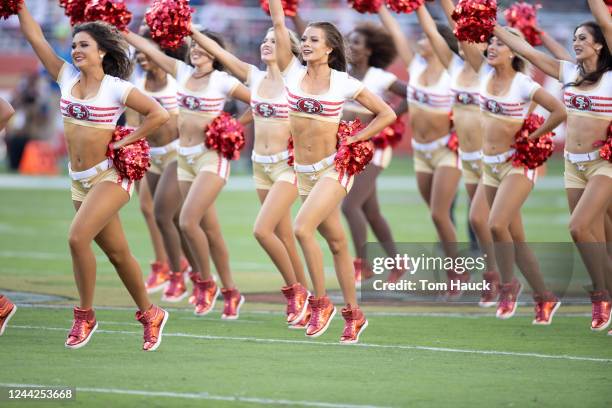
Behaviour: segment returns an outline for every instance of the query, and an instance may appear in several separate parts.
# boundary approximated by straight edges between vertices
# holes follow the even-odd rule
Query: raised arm
[[[383,5],[378,11],[378,15],[383,25],[388,31],[392,37],[399,56],[408,67],[414,58],[414,52],[411,47],[398,22],[391,14],[387,7]]]
[[[124,37],[128,42],[131,45],[148,56],[156,64],[166,72],[172,76],[176,76],[176,63],[178,60],[167,55],[163,52],[149,40],[135,33],[128,30],[129,31],[123,33]]]
[[[451,16],[453,11],[454,11],[454,5],[452,0],[440,0],[440,4],[443,11],[446,17],[450,27],[453,29],[455,28],[455,22],[452,18]]]
[[[25,2],[24,2],[18,14],[21,31],[34,50],[40,60],[53,79],[57,80],[64,62],[54,51],[46,39],[39,24],[34,19],[27,8]]]
[[[574,62],[575,60],[566,48],[553,38],[544,31],[540,31],[540,39],[542,40],[542,44],[547,48],[556,59],[561,60]]]
[[[482,54],[478,47],[474,44],[466,42],[459,42],[459,47],[463,52],[465,61],[467,61],[477,73],[480,69],[481,65],[485,62]],[[440,0],[441,6],[446,16],[450,26],[453,30],[455,27],[455,22],[452,18],[452,14],[455,8],[454,4],[452,0]]]
[[[269,3],[271,17],[275,34],[276,53],[279,67],[281,71],[285,70],[291,61],[293,57],[290,40],[289,33],[285,24],[285,15],[282,7],[281,0],[270,0]]]
[[[422,27],[431,44],[434,51],[444,66],[448,68],[451,62],[453,53],[452,51],[440,33],[438,32],[436,24],[434,20],[424,4],[417,9],[417,16]]]
[[[535,139],[546,133],[551,131],[567,119],[567,113],[565,108],[561,101],[542,88],[539,88],[534,94],[532,100],[550,112],[550,114],[541,127],[532,133],[529,137]]]
[[[384,102],[381,98],[365,88],[356,96],[355,100],[375,115],[374,119],[369,123],[367,127],[347,140],[347,144],[369,139],[381,132],[384,128],[394,122],[396,118],[396,115],[390,106]]]
[[[242,61],[219,45],[219,44],[207,36],[192,27],[192,39],[223,64],[223,66],[229,70],[232,74],[242,82],[246,81],[249,70],[249,64]]]
[[[560,62],[553,57],[532,47],[528,42],[517,36],[512,34],[498,24],[494,28],[494,35],[496,36],[511,49],[525,58],[541,70],[546,74],[554,78],[559,79]]]
[[[169,120],[169,114],[158,102],[144,94],[136,88],[132,88],[126,100],[126,106],[142,115],[143,119],[139,127],[127,137],[113,144],[113,148],[117,148],[128,145],[151,134]]]
[[[607,5],[605,4],[603,0],[587,0],[592,13],[596,21],[600,26],[604,34],[605,39],[609,49],[612,53],[612,17],[609,10]]]
[[[1,98],[0,99],[0,131],[2,131],[6,126],[9,120],[13,115],[15,112],[13,108],[8,102]]]

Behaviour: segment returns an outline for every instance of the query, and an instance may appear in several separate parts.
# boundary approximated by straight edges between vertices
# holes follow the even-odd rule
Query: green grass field
[[[582,305],[563,306],[550,327],[532,327],[531,305],[520,306],[518,317],[500,322],[488,311],[469,305],[363,305],[371,323],[358,346],[342,346],[337,343],[343,324],[338,316],[325,335],[314,341],[284,327],[280,293],[281,279],[251,234],[252,224],[259,207],[254,191],[225,190],[217,203],[237,282],[248,299],[238,322],[221,322],[219,309],[203,319],[193,315],[186,302],[172,305],[162,346],[156,353],[141,353],[142,327],[135,321],[133,304],[107,261],[99,250],[96,300],[99,330],[85,348],[74,351],[62,347],[72,319],[70,307],[77,301],[66,237],[73,213],[68,191],[53,189],[19,189],[0,187],[0,292],[10,292],[21,307],[0,340],[0,387],[12,384],[77,387],[77,401],[65,402],[64,406],[205,406],[218,407],[261,406],[491,407],[606,406],[612,403],[609,387],[612,370],[612,338],[588,331],[590,307]],[[435,234],[425,207],[412,185],[380,190],[380,201],[398,242],[435,242]],[[536,188],[525,207],[524,218],[528,239],[540,242],[568,242],[566,201],[562,189]],[[153,256],[136,198],[121,213],[132,249],[144,269]],[[457,219],[461,240],[465,240],[465,197],[462,192],[458,200]],[[387,178],[408,173],[409,162],[396,159]],[[327,276],[332,295],[338,296],[330,258],[326,254]],[[279,302],[263,303],[248,300],[262,298],[254,293],[276,295]],[[0,401],[0,406],[33,406],[39,403]],[[550,175],[559,177],[559,165],[551,164]],[[45,300],[31,294],[56,296]]]

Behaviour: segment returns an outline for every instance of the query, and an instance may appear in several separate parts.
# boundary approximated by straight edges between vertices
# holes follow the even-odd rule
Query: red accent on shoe
[[[483,274],[484,281],[490,285],[490,290],[482,290],[481,297],[479,303],[479,307],[490,307],[495,306],[499,297],[500,285],[500,278],[499,274],[495,271],[488,271]]]
[[[198,294],[199,289],[197,285],[198,280],[201,280],[201,276],[199,272],[195,271],[190,271],[188,275],[193,285],[193,287],[191,295],[189,296],[188,303],[195,305]]]
[[[281,288],[281,291],[285,297],[287,302],[286,311],[286,322],[289,324],[293,324],[302,320],[307,308],[307,299],[309,295],[308,291],[299,283],[296,283],[290,286],[285,286]]]
[[[155,305],[153,305],[145,312],[137,311],[135,315],[136,319],[141,322],[144,328],[143,343],[143,351],[153,351],[158,348],[162,341],[163,330],[169,316],[169,313]]]
[[[348,305],[342,309],[342,315],[345,321],[343,333],[339,341],[344,344],[353,344],[358,342],[361,334],[368,326],[368,322],[361,310],[357,307],[352,309],[350,305]]]
[[[74,317],[73,324],[68,336],[65,345],[67,348],[76,349],[83,347],[88,343],[98,326],[93,309],[81,309],[75,306],[73,311]]]
[[[301,320],[296,323],[288,325],[288,328],[291,329],[302,330],[306,329],[309,323],[310,319],[312,315],[312,309],[310,305],[310,303],[306,302],[306,312],[304,316]]]
[[[306,331],[306,336],[311,337],[317,337],[323,334],[327,329],[336,313],[336,309],[327,296],[323,296],[318,299],[311,295],[308,300],[312,310],[312,314]]]
[[[552,321],[553,317],[555,313],[558,309],[561,304],[559,300],[553,293],[548,292],[542,295],[534,295],[535,305],[535,318],[532,322],[532,324],[537,325],[550,325]]]
[[[508,319],[514,316],[517,306],[517,302],[521,292],[522,292],[522,286],[517,279],[513,279],[513,281],[509,283],[503,284],[500,287],[500,292],[499,301],[496,312],[496,317],[500,319]]]
[[[199,279],[196,283],[197,291],[197,296],[195,301],[195,305],[194,314],[200,316],[204,316],[212,311],[216,302],[217,297],[219,293],[219,289],[213,279],[203,280]]]
[[[390,283],[397,283],[403,276],[407,271],[406,269],[401,269],[401,270],[396,268],[391,271],[388,277],[387,282]]]
[[[237,288],[227,289],[222,287],[221,292],[224,298],[224,309],[221,318],[225,320],[234,320],[238,319],[239,315],[239,311],[245,300],[244,296],[242,296]]]
[[[458,273],[453,270],[446,270],[448,280],[447,285],[448,285],[447,296],[453,298],[459,297],[463,294],[463,290],[456,286],[457,284],[461,285],[462,283],[466,283],[470,281],[470,274],[466,271],[462,273]]]
[[[0,296],[0,336],[2,336],[10,320],[14,315],[17,310],[17,306],[11,302],[8,298],[4,296]]]
[[[608,291],[595,291],[591,292],[592,310],[592,317],[591,330],[596,331],[603,331],[609,326],[612,321],[612,316],[611,314],[612,302],[608,293]]]
[[[148,293],[155,293],[166,288],[167,285],[170,278],[170,269],[167,263],[155,261],[151,263],[151,271],[145,282],[145,286]]]
[[[170,280],[168,285],[163,294],[162,300],[169,302],[179,302],[187,296],[187,290],[185,282],[185,274],[181,272],[170,272]]]

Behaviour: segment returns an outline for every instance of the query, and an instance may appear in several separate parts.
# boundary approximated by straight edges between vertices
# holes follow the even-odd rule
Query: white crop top
[[[366,73],[362,81],[364,87],[376,95],[382,98],[384,94],[398,79],[394,74],[376,67],[370,67]],[[351,100],[346,103],[344,107],[344,110],[361,113],[370,113],[370,111],[357,102]]]
[[[328,90],[324,93],[315,95],[309,94],[302,90],[301,85],[303,79],[307,71],[306,67],[299,64],[292,64],[290,69],[286,70],[286,79],[287,99],[289,106],[289,114],[291,115],[309,118],[322,121],[339,123],[341,119],[344,104],[347,100],[356,98],[360,92],[364,89],[364,85],[359,81],[351,76],[347,73],[331,69],[330,85]]]
[[[145,89],[146,75],[141,75],[136,79],[135,84],[138,89],[145,94],[152,97],[166,110],[171,113],[178,113],[177,90],[177,84],[175,78],[168,74],[166,76],[167,83],[165,87],[158,91],[150,91]]]
[[[452,103],[451,84],[450,76],[447,71],[443,71],[437,83],[430,86],[424,86],[419,83],[419,79],[422,73],[426,70],[427,64],[423,58],[416,56],[411,63],[409,67],[408,100],[409,104],[413,104],[423,109],[443,113],[450,112]]]
[[[564,88],[564,103],[569,114],[589,116],[601,119],[612,120],[612,71],[608,71],[604,73],[599,82],[595,87],[589,90],[585,90],[574,87],[570,87]],[[567,61],[561,61],[559,77],[560,81],[564,84],[575,82],[579,74],[579,66]]]
[[[130,92],[134,87],[131,83],[116,77],[105,75],[95,96],[88,99],[78,99],[72,95],[72,90],[80,78],[80,71],[66,61],[60,71],[57,80],[61,93],[60,107],[64,121],[82,126],[114,129],[119,118],[125,110],[125,102]]]
[[[251,107],[254,121],[275,121],[288,122],[288,106],[286,90],[283,85],[283,91],[273,98],[265,98],[260,96],[258,92],[262,81],[268,72],[260,70],[255,65],[249,65],[249,70],[247,78],[245,82],[249,89],[251,94]],[[291,68],[292,62],[285,72]]]
[[[458,79],[464,69],[465,61],[458,56],[453,54],[451,62],[448,68],[448,71],[451,78],[451,91],[453,103],[453,107],[474,108],[479,110],[480,98],[480,81],[477,81],[473,86],[467,87],[458,84]],[[482,63],[482,70],[490,65]]]
[[[488,73],[481,74],[480,99],[480,109],[485,114],[492,115],[501,119],[515,121],[522,121],[527,117],[532,98],[535,92],[540,89],[540,85],[534,81],[528,76],[520,72],[516,72],[509,89],[504,95],[498,96],[493,96],[487,92],[487,87],[494,74],[494,69]]]
[[[177,93],[179,109],[180,113],[189,113],[198,115],[214,117],[219,115],[222,111],[227,98],[240,83],[237,79],[223,71],[214,70],[210,75],[208,84],[204,89],[196,90],[190,90],[186,88],[186,84],[195,70],[195,68],[177,60],[176,67]]]

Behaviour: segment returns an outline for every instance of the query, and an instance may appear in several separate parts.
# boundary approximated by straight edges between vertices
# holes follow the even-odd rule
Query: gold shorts
[[[414,153],[414,166],[415,172],[432,173],[439,167],[449,167],[461,169],[461,163],[456,152],[452,151],[446,146],[451,135],[447,135],[430,143],[418,143],[413,140],[412,145]]]
[[[150,148],[151,161],[151,165],[148,171],[154,174],[161,175],[165,169],[170,163],[174,162],[177,158],[177,153],[178,141],[176,140],[164,146]]]
[[[230,173],[230,161],[225,158],[215,150],[209,150],[202,144],[189,147],[178,147],[178,159],[177,176],[179,181],[193,182],[199,172],[209,172],[213,173],[227,181]]]
[[[565,165],[564,180],[565,188],[571,188],[584,189],[586,186],[589,179],[595,176],[602,175],[612,178],[612,163],[604,159],[599,156],[599,151],[578,155],[565,153]],[[579,158],[574,156],[584,156]],[[587,159],[585,160],[577,160],[575,159]]]
[[[133,191],[134,183],[130,180],[121,178],[109,159],[107,159],[95,166],[83,171],[75,172],[71,170],[69,165],[69,171],[71,178],[71,200],[80,202],[84,201],[89,191],[97,184],[104,182],[110,182],[118,184],[131,196]]]
[[[510,159],[515,150],[511,150],[499,155],[493,156],[483,156],[483,184],[494,187],[499,187],[503,179],[509,175],[518,174],[525,176],[530,181],[535,184],[537,176],[537,170],[533,169],[527,169],[523,167],[514,167]],[[497,163],[492,161],[497,160]]]
[[[470,152],[468,153],[459,151],[459,155],[461,162],[462,171],[462,175],[465,184],[478,184],[483,174],[482,151]]]
[[[253,152],[252,158],[253,170],[253,177],[256,189],[266,190],[270,190],[274,183],[281,181],[296,185],[297,185],[297,177],[293,167],[288,164],[288,152],[284,152],[271,156],[264,156],[258,155]]]
[[[392,155],[392,146],[388,146],[383,149],[379,148],[375,149],[371,164],[375,165],[383,169],[387,168],[391,161]]]
[[[345,173],[342,174],[336,170],[334,161],[335,153],[334,154],[318,162],[311,165],[300,165],[296,163],[294,166],[296,173],[299,196],[308,196],[317,181],[323,178],[331,178],[339,182],[348,194],[354,182],[354,176],[349,176]]]

